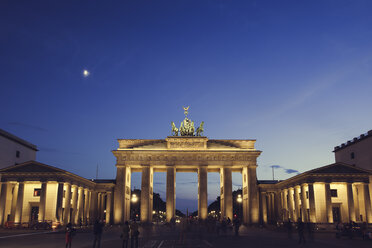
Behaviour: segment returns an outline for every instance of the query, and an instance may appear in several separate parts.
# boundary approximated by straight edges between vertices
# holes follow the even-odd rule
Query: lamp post
[[[238,194],[237,198],[238,208],[238,216],[240,220],[241,218],[241,208],[242,198],[241,194]]]
[[[136,218],[137,212],[137,205],[136,203],[138,202],[138,198],[136,194],[132,194],[131,198],[131,202],[132,202],[134,207],[133,208],[133,215],[131,216],[132,218],[130,219],[132,219]]]

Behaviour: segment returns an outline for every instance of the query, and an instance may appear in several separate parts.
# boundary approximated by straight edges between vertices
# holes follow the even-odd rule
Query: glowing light
[[[138,201],[138,197],[134,194],[133,193],[131,200],[131,202],[136,203]]]
[[[151,212],[154,214],[157,212],[155,211]]]
[[[90,72],[89,71],[85,69],[84,71],[83,69],[83,75],[84,77],[88,77],[90,74]]]
[[[240,203],[242,202],[242,198],[240,194],[237,196],[237,202]]]

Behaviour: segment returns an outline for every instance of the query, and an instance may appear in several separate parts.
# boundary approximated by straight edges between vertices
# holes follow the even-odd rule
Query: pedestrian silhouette
[[[121,238],[123,239],[122,248],[128,248],[129,235],[130,229],[128,221],[125,221],[122,231]]]
[[[94,235],[94,239],[93,248],[100,248],[101,240],[103,229],[103,223],[101,222],[97,219],[94,224],[93,231]]]
[[[299,244],[307,242],[305,241],[304,232],[304,224],[301,219],[300,217],[298,220],[297,227],[299,238]]]
[[[136,219],[134,219],[131,224],[130,226],[131,242],[131,248],[138,248],[138,235],[139,237],[138,225],[135,220]]]
[[[69,223],[66,225],[65,232],[65,238],[66,246],[64,247],[69,248],[71,248],[72,242],[72,238],[75,234],[75,231],[77,231],[73,228],[71,223]]]

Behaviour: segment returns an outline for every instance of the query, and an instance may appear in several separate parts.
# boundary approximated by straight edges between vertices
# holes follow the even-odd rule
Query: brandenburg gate
[[[220,172],[220,196],[221,216],[232,219],[233,215],[232,182],[232,172],[242,172],[243,223],[259,223],[259,199],[256,174],[257,158],[261,152],[254,148],[255,140],[227,140],[223,139],[213,140],[203,136],[203,121],[195,132],[194,122],[187,118],[188,108],[184,108],[186,117],[178,130],[172,121],[172,135],[164,139],[118,139],[119,149],[112,151],[117,160],[116,164],[117,170],[116,185],[114,191],[114,223],[119,224],[130,219],[131,177],[131,172],[142,172],[140,217],[142,222],[151,222],[153,213],[153,172],[166,172],[166,218],[168,222],[175,216],[176,184],[176,172],[198,172],[198,217],[203,220],[207,218],[207,172]]]

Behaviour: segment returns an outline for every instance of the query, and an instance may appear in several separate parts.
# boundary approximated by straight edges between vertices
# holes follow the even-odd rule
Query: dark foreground
[[[184,242],[180,242],[180,235],[178,227],[172,229],[165,226],[154,226],[140,229],[139,247],[154,248],[187,247],[203,247],[207,248],[216,247],[226,247],[230,248],[241,247],[257,247],[261,248],[268,247],[325,247],[329,248],[334,247],[356,247],[360,248],[367,247],[372,247],[372,240],[364,240],[357,238],[351,240],[347,238],[336,239],[334,233],[315,233],[313,240],[309,240],[309,236],[305,235],[306,240],[306,244],[298,244],[298,237],[296,232],[293,232],[292,238],[288,238],[288,233],[280,231],[256,228],[247,228],[242,226],[238,237],[230,230],[223,234],[211,233],[204,229],[196,228],[186,233]],[[46,247],[50,248],[57,247],[65,247],[64,232],[50,232],[40,231],[36,233],[32,231],[10,230],[0,230],[0,247],[13,248],[29,247],[27,248]],[[119,226],[118,227],[107,228],[103,234],[101,246],[109,248],[121,247],[120,230]],[[72,245],[73,248],[78,248],[92,247],[93,241],[93,235],[90,229],[79,230],[73,240]]]

